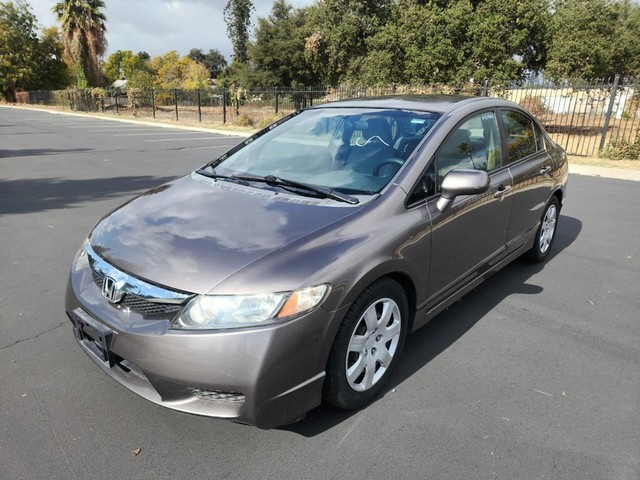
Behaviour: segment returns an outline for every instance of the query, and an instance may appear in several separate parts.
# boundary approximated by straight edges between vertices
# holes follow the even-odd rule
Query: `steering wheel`
[[[399,167],[392,173],[395,174],[400,167],[404,164],[404,160],[397,158],[393,158],[384,161],[376,166],[373,171],[372,174],[379,177],[381,172],[383,171],[386,166],[391,165],[396,165]]]

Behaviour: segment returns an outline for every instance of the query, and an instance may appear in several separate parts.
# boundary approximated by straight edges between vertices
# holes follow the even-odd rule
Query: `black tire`
[[[529,251],[524,254],[523,258],[533,263],[539,263],[544,261],[551,250],[556,234],[560,208],[558,200],[556,196],[552,196],[545,208],[542,215],[539,227],[536,233],[534,245]]]
[[[368,404],[378,396],[386,384],[402,352],[408,329],[408,305],[407,296],[402,286],[397,282],[389,278],[383,278],[373,283],[357,298],[348,311],[338,331],[329,356],[323,394],[324,399],[335,406],[345,409],[356,409]],[[353,350],[355,346],[362,344],[362,349]],[[353,372],[348,379],[347,368]],[[357,373],[363,364],[361,373]]]

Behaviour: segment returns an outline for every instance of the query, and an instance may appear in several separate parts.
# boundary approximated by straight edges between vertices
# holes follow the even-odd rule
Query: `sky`
[[[108,43],[107,56],[118,50],[145,51],[153,56],[176,50],[182,55],[186,55],[191,48],[200,48],[206,52],[210,49],[218,49],[230,61],[232,50],[231,45],[227,37],[223,13],[227,0],[104,0]],[[28,0],[41,26],[57,25],[51,10],[55,0]],[[255,13],[253,20],[255,26],[257,16],[265,17],[271,12],[272,0],[254,0]],[[312,4],[314,0],[289,0],[294,7],[300,7]]]

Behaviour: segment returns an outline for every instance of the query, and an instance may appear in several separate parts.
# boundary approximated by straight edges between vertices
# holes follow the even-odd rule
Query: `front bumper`
[[[290,322],[257,328],[213,331],[176,331],[168,329],[170,318],[146,318],[124,306],[107,303],[88,268],[71,274],[66,293],[66,311],[73,324],[77,341],[90,358],[106,373],[123,385],[144,398],[162,406],[189,413],[230,419],[262,428],[271,428],[294,421],[320,404],[327,357],[334,337],[345,309],[332,312],[320,308]]]

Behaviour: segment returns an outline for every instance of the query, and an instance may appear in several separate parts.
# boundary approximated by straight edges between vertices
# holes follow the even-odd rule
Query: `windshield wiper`
[[[359,203],[358,199],[349,195],[344,194],[333,189],[325,187],[298,182],[271,175],[262,176],[244,175],[235,175],[230,178],[251,182],[258,182],[265,183],[269,185],[278,186],[282,187],[290,191],[289,188],[293,188],[315,193],[324,197],[354,205]]]
[[[212,166],[207,166],[196,171],[201,174],[210,178],[234,181],[245,186],[249,186],[249,182],[260,182],[275,186],[279,186],[288,190],[291,188],[308,191],[324,197],[354,205],[360,203],[357,198],[342,193],[330,188],[303,183],[290,180],[271,175],[264,176],[244,175],[224,175],[216,173]]]
[[[210,178],[216,179],[231,180],[235,182],[245,186],[249,186],[249,183],[245,180],[236,176],[230,176],[226,175],[218,174],[209,166],[200,169],[195,172]]]

